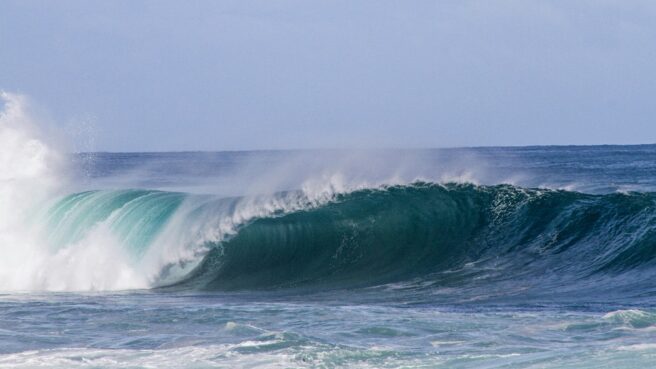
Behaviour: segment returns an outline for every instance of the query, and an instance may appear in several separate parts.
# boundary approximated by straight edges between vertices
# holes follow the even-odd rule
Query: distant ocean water
[[[656,361],[656,146],[513,147],[428,150],[346,150],[159,153],[98,153],[64,154],[47,142],[15,102],[0,117],[0,191],[0,367],[117,368],[256,368],[650,368]]]

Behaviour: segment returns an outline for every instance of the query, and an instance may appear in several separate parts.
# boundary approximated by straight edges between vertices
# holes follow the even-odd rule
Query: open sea
[[[350,150],[62,154],[18,129],[0,136],[4,152],[0,188],[0,368],[617,368],[656,368],[656,145],[515,147],[414,150]]]

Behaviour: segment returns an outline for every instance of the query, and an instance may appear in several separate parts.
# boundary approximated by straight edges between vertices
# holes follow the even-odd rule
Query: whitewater
[[[52,124],[37,116],[27,97],[4,92],[0,131],[0,367],[123,368],[176,367],[202,368],[269,367],[556,368],[646,368],[656,362],[656,145],[616,146],[505,147],[492,148],[136,153],[72,152]]]

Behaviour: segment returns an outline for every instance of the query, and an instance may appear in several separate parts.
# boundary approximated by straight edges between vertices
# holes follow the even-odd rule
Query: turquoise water
[[[27,229],[44,247],[25,261],[0,294],[0,367],[124,368],[173,367],[268,367],[549,368],[646,368],[656,362],[656,146],[628,146],[499,148],[342,153],[334,151],[124,154],[82,154],[71,157],[72,179],[67,191],[54,195],[32,212]]]
[[[371,303],[347,303],[342,297],[350,291],[306,298],[245,294],[244,295],[147,293],[1,296],[3,354],[0,358],[1,367],[35,367],[40,365],[65,368],[86,367],[188,367],[192,368],[277,367],[293,368],[310,367],[518,368],[649,368],[655,359],[653,331],[656,315],[636,309],[606,311],[608,306],[550,307],[546,306],[485,307],[411,306],[381,302]]]

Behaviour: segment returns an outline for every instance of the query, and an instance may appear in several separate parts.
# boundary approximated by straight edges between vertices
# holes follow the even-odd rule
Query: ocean
[[[516,147],[406,150],[317,150],[151,153],[95,153],[63,154],[19,129],[7,132],[5,121],[3,170],[0,200],[0,362],[2,368],[520,368],[647,368],[656,366],[656,145]]]

